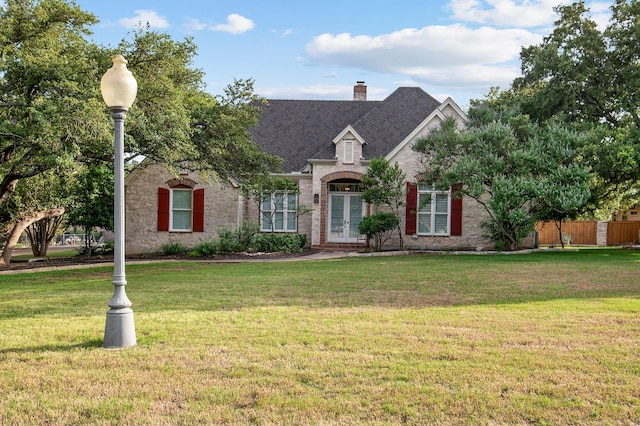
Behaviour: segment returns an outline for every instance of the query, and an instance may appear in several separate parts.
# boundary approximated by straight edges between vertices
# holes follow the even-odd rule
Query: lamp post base
[[[124,348],[136,345],[136,337],[133,312],[131,308],[122,308],[116,309],[112,308],[107,311],[103,347],[108,348]]]

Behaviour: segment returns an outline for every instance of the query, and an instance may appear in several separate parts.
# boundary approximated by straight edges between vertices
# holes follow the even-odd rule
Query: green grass
[[[124,350],[101,349],[107,303],[112,294],[111,267],[0,276],[0,424],[401,424],[640,424],[640,252],[610,249],[570,252],[547,251],[526,255],[442,255],[350,258],[320,261],[228,264],[180,263],[132,265],[127,268],[128,294],[134,305],[138,346]]]
[[[47,259],[66,258],[72,258],[78,255],[78,250],[74,248],[62,250],[49,250],[46,257]],[[34,258],[33,254],[30,252],[28,253],[18,254],[11,257],[12,261],[27,261]]]

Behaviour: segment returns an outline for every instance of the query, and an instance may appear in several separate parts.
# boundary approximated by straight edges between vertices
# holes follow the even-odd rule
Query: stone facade
[[[149,253],[161,251],[163,246],[170,243],[178,242],[187,247],[192,247],[204,241],[208,241],[217,237],[219,229],[235,229],[242,223],[239,208],[242,200],[237,190],[230,184],[224,185],[207,181],[197,174],[186,173],[176,176],[170,173],[165,167],[155,164],[145,163],[129,175],[125,182],[125,202],[126,206],[125,229],[126,253],[131,254]],[[203,188],[205,213],[204,218],[204,232],[158,232],[158,187],[167,189],[191,179],[194,190]]]

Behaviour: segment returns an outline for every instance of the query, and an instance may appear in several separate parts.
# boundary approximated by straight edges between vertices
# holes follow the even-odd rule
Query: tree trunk
[[[56,232],[63,220],[63,215],[57,216],[49,216],[37,221],[26,227],[26,232],[31,245],[33,255],[37,257],[42,257],[46,256],[51,242],[55,237]]]
[[[58,208],[48,209],[34,213],[16,222],[9,233],[0,261],[0,266],[8,266],[11,260],[11,256],[22,232],[30,225],[35,222],[48,217],[55,217],[62,216],[65,212],[65,208]]]
[[[560,242],[562,249],[564,249],[565,248],[562,230],[562,219],[558,220],[560,221],[555,221],[556,228],[558,229]]]
[[[399,223],[397,227],[397,228],[399,239],[399,246],[400,250],[402,250],[404,246],[404,242],[401,227]],[[400,221],[398,222],[400,223]]]

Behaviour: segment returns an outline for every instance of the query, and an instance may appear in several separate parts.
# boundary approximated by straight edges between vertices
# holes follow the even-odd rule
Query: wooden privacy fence
[[[562,228],[563,236],[565,239],[565,244],[580,245],[597,245],[597,221],[576,221],[574,222],[562,222]],[[555,222],[546,222],[538,225],[539,232],[538,235],[538,245],[561,245],[558,231]]]
[[[607,222],[607,245],[619,245],[634,244],[639,242],[640,225],[640,221],[634,221],[630,222]]]
[[[562,226],[563,236],[565,240],[565,244],[576,245],[589,245],[612,246],[632,244],[636,244],[640,242],[640,221],[623,222],[572,221],[574,222],[563,222]],[[544,222],[537,225],[538,235],[538,244],[546,246],[552,245],[555,246],[560,245],[558,230],[554,222]]]

